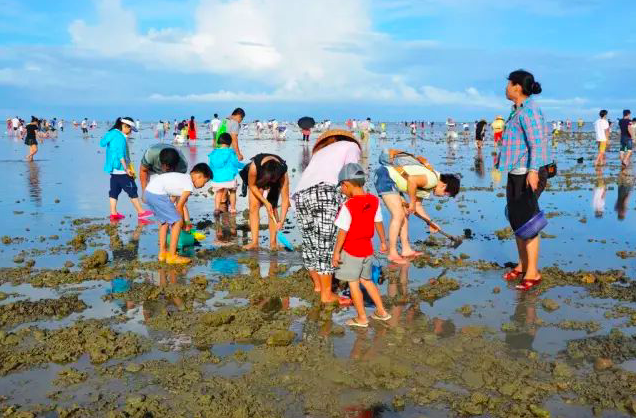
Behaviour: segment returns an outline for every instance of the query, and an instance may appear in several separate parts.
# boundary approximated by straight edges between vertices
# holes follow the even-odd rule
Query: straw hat
[[[499,115],[498,116],[497,114],[496,119],[503,119],[503,116]]]
[[[321,149],[333,142],[346,141],[352,142],[361,147],[358,141],[353,134],[349,131],[341,129],[333,129],[325,132],[319,136],[312,150],[312,156],[316,152]],[[331,141],[329,144],[325,143]],[[335,138],[332,141],[331,138]]]

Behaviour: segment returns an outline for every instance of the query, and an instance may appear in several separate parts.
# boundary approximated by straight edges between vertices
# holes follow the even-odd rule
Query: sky
[[[292,120],[308,114],[318,119],[371,118],[378,121],[474,119],[508,113],[510,105],[504,94],[508,73],[521,67],[533,73],[544,90],[537,98],[548,119],[595,119],[600,109],[607,108],[614,119],[625,108],[636,108],[636,4],[630,0],[142,0],[0,0],[0,113],[8,116],[113,119],[126,114],[144,120],[183,118],[193,115],[203,121],[213,114],[228,115],[237,106],[245,109],[248,120],[273,118]]]

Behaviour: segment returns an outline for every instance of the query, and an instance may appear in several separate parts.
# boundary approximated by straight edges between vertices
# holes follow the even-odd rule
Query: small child
[[[229,194],[230,207],[229,212],[233,214],[236,213],[236,196],[237,182],[236,177],[239,171],[245,164],[239,162],[235,150],[231,148],[232,138],[228,132],[221,133],[217,141],[219,148],[214,149],[209,155],[208,153],[210,167],[212,171],[214,180],[212,185],[215,195],[215,208],[214,215],[217,216],[222,212],[221,208],[223,199],[228,192]]]
[[[145,195],[147,204],[153,209],[155,216],[161,224],[159,231],[159,261],[164,261],[170,264],[183,264],[191,262],[189,258],[177,255],[177,245],[180,232],[185,222],[184,215],[184,207],[193,189],[203,187],[212,177],[212,173],[208,165],[204,163],[199,163],[194,166],[189,174],[174,172],[176,165],[166,167],[169,172],[152,176],[146,188]],[[168,225],[171,225],[171,237],[169,251],[166,251],[166,244]],[[170,197],[178,197],[177,206],[171,201]]]
[[[129,117],[117,118],[114,125],[104,136],[100,141],[100,146],[106,148],[106,154],[104,167],[104,171],[111,174],[109,195],[110,205],[110,221],[118,221],[126,217],[116,211],[118,197],[122,190],[126,192],[138,213],[138,219],[143,220],[153,214],[151,211],[144,211],[139,200],[137,188],[135,181],[135,172],[130,160],[126,138],[131,132],[137,130],[133,119]]]
[[[374,234],[374,225],[380,238],[382,251],[386,251],[386,242],[383,228],[381,211],[378,197],[365,192],[363,188],[365,181],[365,172],[359,164],[349,163],[341,169],[338,178],[341,191],[348,199],[341,208],[334,224],[339,228],[337,239],[333,255],[333,266],[338,269],[336,273],[337,279],[349,282],[352,300],[358,316],[349,320],[345,323],[350,326],[363,327],[368,327],[368,321],[364,306],[363,296],[359,286],[361,282],[376,306],[376,310],[372,315],[373,319],[384,321],[391,319],[391,315],[385,311],[379,291],[371,279],[371,270],[373,251],[372,239]],[[344,253],[341,259],[342,249]]]

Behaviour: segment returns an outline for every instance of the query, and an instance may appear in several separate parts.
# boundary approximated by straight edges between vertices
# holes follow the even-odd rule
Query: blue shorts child
[[[110,183],[109,198],[117,199],[122,190],[126,192],[131,199],[138,198],[138,193],[136,184],[133,178],[132,178],[127,174],[111,174]]]
[[[146,191],[145,198],[146,203],[154,213],[155,218],[162,224],[173,224],[181,220],[181,217],[176,210],[175,204],[170,199],[169,195],[164,195],[154,194]]]

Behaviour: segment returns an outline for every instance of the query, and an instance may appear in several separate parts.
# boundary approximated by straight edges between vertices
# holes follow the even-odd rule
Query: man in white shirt
[[[597,165],[605,165],[606,161],[605,156],[605,152],[608,138],[610,134],[609,129],[609,124],[607,118],[608,111],[604,109],[599,112],[599,118],[595,121],[594,125],[596,137],[596,141],[598,142],[598,148],[599,152],[594,164]]]
[[[220,119],[218,119],[218,114],[215,113],[213,118],[210,122],[210,128],[213,141],[214,140],[216,140],[217,133],[221,123]]]

